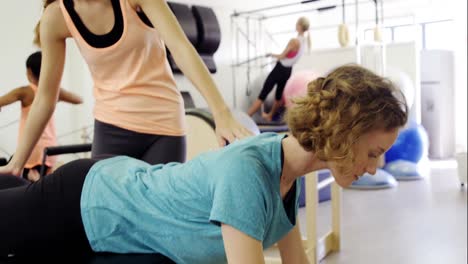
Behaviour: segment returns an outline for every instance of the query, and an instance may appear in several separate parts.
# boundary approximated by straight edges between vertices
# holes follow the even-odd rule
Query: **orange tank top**
[[[149,27],[139,18],[137,13],[130,5],[127,0],[119,0],[122,12],[124,29],[121,37],[117,42],[108,47],[102,48],[91,47],[80,34],[61,0],[60,5],[67,26],[90,70],[94,83],[94,95],[95,99],[94,116],[97,120],[123,128],[141,133],[161,135],[180,136],[185,134],[185,118],[183,100],[181,95],[176,86],[172,72],[166,57],[166,51],[165,46],[156,29]]]
[[[52,116],[46,126],[31,154],[24,167],[29,169],[42,164],[43,152],[46,147],[53,146],[57,146],[56,135],[55,124],[53,116]],[[22,137],[22,133],[28,133],[24,129],[25,125],[31,106],[21,107],[21,117],[19,127],[19,135],[18,139]],[[56,164],[56,156],[47,156],[45,163],[47,166],[52,167]],[[31,83],[30,85],[35,95],[37,91],[37,86]]]

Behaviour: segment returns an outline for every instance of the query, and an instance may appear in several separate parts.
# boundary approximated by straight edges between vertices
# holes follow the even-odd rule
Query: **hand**
[[[23,168],[16,168],[13,166],[11,162],[7,164],[7,165],[0,167],[0,175],[12,175],[20,177],[21,176],[23,172]]]
[[[234,142],[237,139],[241,139],[253,135],[253,133],[246,128],[235,119],[232,114],[228,109],[221,115],[215,117],[216,133],[219,145],[221,146],[225,146],[227,142],[230,143]]]

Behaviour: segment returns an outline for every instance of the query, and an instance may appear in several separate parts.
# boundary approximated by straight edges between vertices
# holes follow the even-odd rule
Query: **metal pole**
[[[357,64],[361,64],[361,55],[359,39],[359,14],[358,7],[359,9],[359,4],[358,0],[355,0],[355,35],[356,55],[356,62]]]
[[[383,29],[384,21],[384,6],[383,4],[384,0],[380,0],[381,10],[381,23]]]
[[[305,0],[299,2],[286,4],[261,8],[248,11],[240,12],[234,14],[237,16],[256,13],[268,10],[276,9],[285,7],[297,5],[306,4],[318,1],[320,0]]]
[[[308,9],[284,13],[267,16],[263,18],[264,20],[267,19],[275,18],[292,15],[302,13],[310,12],[315,11],[322,12],[337,8],[336,7],[336,5],[330,5],[332,6],[327,6],[318,8]]]
[[[237,62],[234,56],[237,50],[236,46],[235,35],[235,30],[234,21],[235,17],[231,15],[230,19],[231,25],[231,58],[232,64],[236,64]],[[233,102],[233,106],[234,110],[237,106],[236,91],[236,68],[235,66],[231,66],[232,80],[232,90]]]
[[[310,27],[310,30],[316,30],[331,29],[335,28],[340,24],[331,24],[331,25],[312,27]],[[286,34],[290,34],[296,32],[293,30],[286,30],[284,31],[280,31],[271,33],[272,36],[277,35]],[[409,14],[408,15],[396,16],[392,16],[387,18],[397,19],[395,18],[404,18],[413,17],[413,15]],[[363,20],[360,22],[370,23],[374,22],[374,19],[369,19],[371,20]],[[413,24],[399,24],[395,26],[408,26]],[[452,21],[450,20],[440,20],[443,21]],[[353,23],[353,21],[348,21],[349,23]],[[273,37],[271,37],[272,42],[273,41]]]
[[[236,64],[231,65],[234,66],[240,66],[250,63],[248,62],[253,62],[258,64],[259,59],[263,58],[266,56],[264,55],[258,55],[240,62]]]
[[[346,21],[345,10],[345,0],[342,0],[342,22],[344,25]]]
[[[238,28],[237,31],[246,39],[247,43],[248,44],[252,46],[254,46],[254,42],[253,44],[251,40],[250,40],[248,35],[246,34],[248,33],[243,32],[241,28]]]
[[[258,41],[257,37],[258,29],[258,25],[257,21],[254,21],[254,25],[253,26],[254,30],[253,32],[254,46],[254,50],[255,56],[258,56]],[[255,67],[258,64],[256,60]]]
[[[375,17],[375,25],[377,26],[379,23],[378,6],[377,0],[372,0],[374,1]]]
[[[383,12],[383,0],[380,0],[381,15],[380,20],[380,27],[382,31],[382,43],[381,41],[382,49],[382,71],[384,76],[386,75],[386,71],[387,69],[386,65],[387,61],[386,52],[387,51],[386,46],[387,44],[385,40],[385,34],[384,29],[385,31]]]
[[[250,79],[251,81],[250,74],[250,61],[247,61],[247,70],[246,74],[247,80],[247,95],[250,95]],[[249,17],[247,17],[246,20],[246,25],[247,41],[250,41],[250,28]],[[251,58],[250,57],[250,45],[247,45],[247,59]]]

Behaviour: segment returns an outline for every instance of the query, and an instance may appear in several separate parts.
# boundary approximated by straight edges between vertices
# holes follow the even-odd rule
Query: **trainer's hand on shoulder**
[[[244,126],[237,121],[229,110],[227,110],[221,115],[215,117],[216,133],[219,145],[224,147],[228,143],[232,143],[237,139],[241,139],[252,135],[254,134]]]

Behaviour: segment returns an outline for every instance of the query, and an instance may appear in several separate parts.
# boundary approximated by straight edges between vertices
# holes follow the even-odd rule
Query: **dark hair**
[[[40,75],[41,63],[42,55],[40,51],[37,51],[29,56],[26,61],[26,67],[31,70],[32,73],[37,80],[39,80]]]

